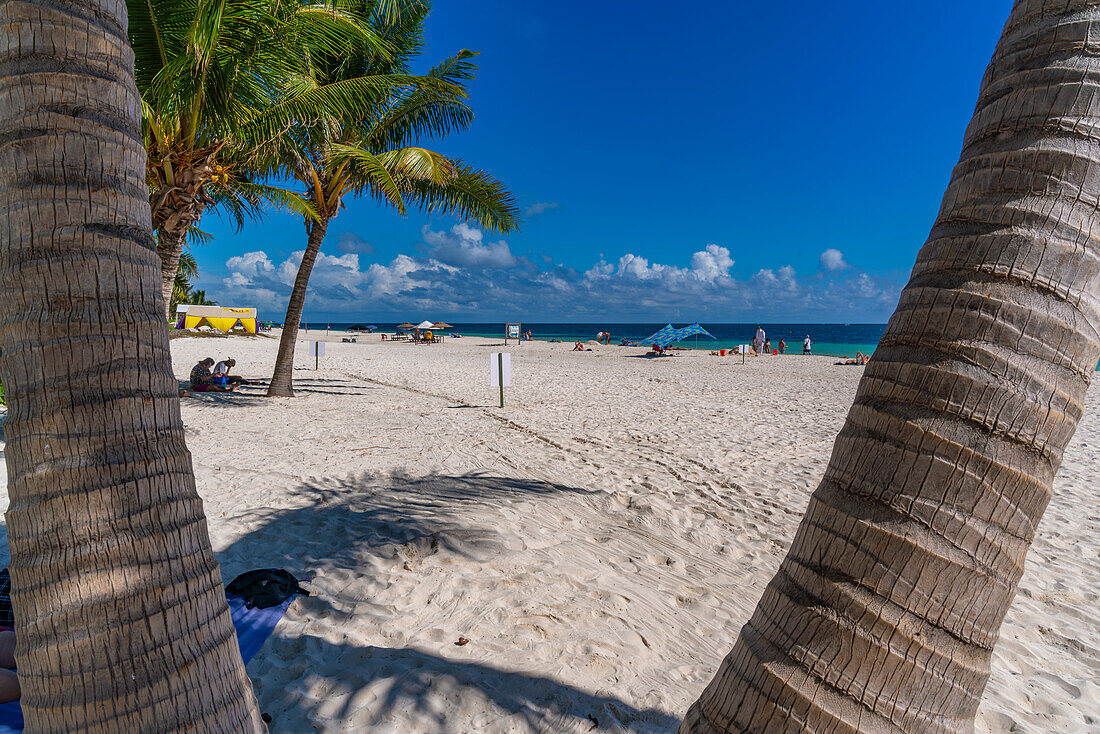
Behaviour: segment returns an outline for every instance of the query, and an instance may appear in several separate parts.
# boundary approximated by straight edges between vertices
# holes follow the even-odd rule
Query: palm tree
[[[465,101],[464,82],[472,78],[476,68],[471,51],[463,51],[436,66],[415,86],[400,88],[378,99],[366,115],[330,115],[316,125],[291,127],[269,149],[271,169],[285,172],[302,184],[312,212],[305,218],[307,241],[289,302],[268,396],[292,396],[294,348],[310,275],[330,222],[342,208],[345,194],[366,194],[404,214],[410,201],[424,211],[455,214],[485,227],[510,232],[519,225],[518,207],[506,189],[484,172],[414,144],[423,138],[440,137],[467,127],[473,116]],[[369,0],[362,5],[363,16],[369,18],[376,35],[385,40],[390,53],[381,55],[360,43],[334,55],[314,55],[311,85],[331,85],[365,77],[406,76],[410,59],[420,51],[427,4],[413,0],[395,13],[390,5]]]
[[[114,0],[0,2],[1,126],[8,144],[0,146],[0,315],[0,371],[10,407],[5,427],[10,503],[6,516],[24,712],[29,730],[45,732],[260,731],[264,729],[239,653],[186,447],[158,286],[158,264],[145,189],[145,156],[140,137],[140,101],[133,80],[133,56],[127,45],[125,7]]]
[[[279,133],[293,121],[301,122],[323,114],[360,113],[366,109],[362,100],[375,96],[379,85],[401,84],[401,79],[360,79],[288,94],[298,77],[307,72],[310,54],[340,48],[351,39],[385,56],[385,47],[347,6],[348,0],[322,0],[308,3],[273,0],[202,0],[187,3],[176,0],[127,0],[131,19],[129,34],[136,56],[136,79],[142,96],[143,138],[147,152],[147,186],[162,267],[162,291],[167,306],[186,237],[210,206],[217,206],[241,224],[245,218],[257,216],[264,200],[303,213],[303,202],[292,193],[255,183],[246,162],[248,151]]]
[[[866,370],[826,471],[785,559],[713,680],[688,712],[680,732],[970,732],[989,675],[992,650],[1024,569],[1025,555],[1049,500],[1052,480],[1083,410],[1083,400],[1100,356],[1100,63],[1093,29],[1100,25],[1100,4],[1093,0],[1017,0],[982,84],[978,103],[938,217],[878,348]]]

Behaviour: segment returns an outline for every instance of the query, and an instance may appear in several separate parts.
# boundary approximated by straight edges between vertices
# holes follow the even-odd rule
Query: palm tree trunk
[[[0,3],[0,122],[5,142],[0,151],[0,373],[10,408],[5,426],[10,505],[6,515],[18,643],[17,660],[28,729],[38,732],[262,731],[264,727],[239,654],[184,437],[157,280],[158,262],[150,221],[132,55],[126,39],[126,4],[117,0],[10,0]]]
[[[272,379],[269,386],[268,396],[293,397],[293,377],[295,344],[303,311],[309,278],[327,230],[329,219],[307,223],[308,240],[307,247],[298,270],[289,302]]]
[[[1023,572],[1025,556],[1050,497],[1052,480],[1082,413],[1084,397],[1100,356],[1100,46],[1093,28],[1100,27],[1099,0],[1017,0],[982,84],[979,101],[937,220],[878,348],[866,370],[826,471],[786,557],[711,683],[688,712],[680,732],[969,732],[990,672],[992,649]]]
[[[180,259],[186,237],[187,229],[172,231],[161,228],[157,233],[157,252],[160,259],[161,286],[162,296],[166,305],[166,318],[168,322],[172,320],[171,306]]]

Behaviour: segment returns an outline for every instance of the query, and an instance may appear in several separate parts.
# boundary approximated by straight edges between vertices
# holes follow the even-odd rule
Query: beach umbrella
[[[436,322],[433,326],[438,329],[454,328],[453,326],[445,322]]]
[[[400,329],[412,329],[417,327],[414,324],[407,322],[400,324],[395,328]]]
[[[374,330],[380,328],[376,325],[368,325],[365,327],[361,327],[363,328],[370,329]]]
[[[431,329],[434,327],[434,323],[430,321],[426,320],[413,327],[422,330]]]
[[[679,332],[670,324],[669,324],[645,339],[641,340],[640,344],[648,344],[662,348],[666,347],[673,342],[679,340]]]

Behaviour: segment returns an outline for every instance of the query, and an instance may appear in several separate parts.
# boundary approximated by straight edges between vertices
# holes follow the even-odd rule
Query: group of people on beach
[[[758,326],[752,342],[752,348],[755,354],[772,354],[773,352],[771,340],[767,336],[762,326]],[[803,342],[803,355],[812,355],[812,342],[810,337],[807,333]],[[786,353],[787,347],[785,340],[781,337],[774,352],[781,355]]]
[[[236,361],[230,357],[217,362],[211,357],[207,357],[196,364],[190,372],[190,389],[195,392],[229,392],[237,390],[242,385],[252,384],[238,375],[231,375],[230,370],[236,366]]]

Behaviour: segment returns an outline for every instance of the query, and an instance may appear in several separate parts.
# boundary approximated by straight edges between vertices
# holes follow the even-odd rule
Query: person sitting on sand
[[[808,355],[812,354],[812,343],[809,335],[806,335],[803,344],[803,355]]]
[[[572,351],[591,351],[591,348],[586,348],[582,342],[579,340],[575,342],[574,347]]]
[[[217,362],[213,368],[212,381],[217,384],[225,386],[228,385],[243,385],[250,384],[248,381],[237,375],[230,375],[229,373],[231,368],[235,367],[236,361],[232,358],[226,358],[225,360]]]
[[[208,357],[195,365],[190,372],[190,389],[196,392],[218,392],[233,391],[237,389],[236,385],[230,386],[220,385],[213,381],[213,376],[210,369],[216,364],[212,358]]]

